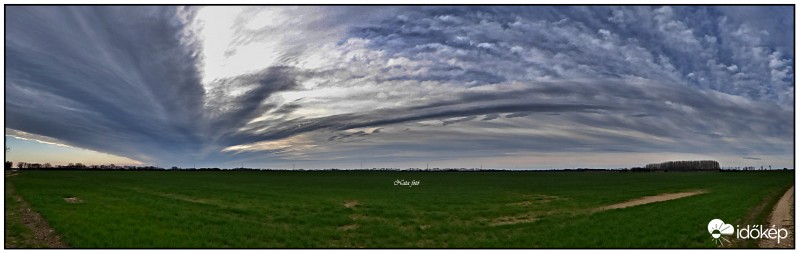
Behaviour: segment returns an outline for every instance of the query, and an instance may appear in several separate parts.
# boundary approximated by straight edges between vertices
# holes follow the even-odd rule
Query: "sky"
[[[445,167],[529,169],[592,167],[631,167],[671,160],[714,159],[724,166],[768,165],[793,168],[794,161],[794,15],[792,6],[347,6],[123,6],[6,6],[5,41],[5,129],[8,160],[33,162],[214,167],[302,168]]]

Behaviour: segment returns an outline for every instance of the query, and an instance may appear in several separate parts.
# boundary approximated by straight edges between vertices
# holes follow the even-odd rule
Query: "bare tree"
[[[671,161],[660,163],[654,163],[646,165],[646,169],[657,170],[716,170],[720,169],[720,165],[717,161],[707,160],[703,160],[699,161]]]

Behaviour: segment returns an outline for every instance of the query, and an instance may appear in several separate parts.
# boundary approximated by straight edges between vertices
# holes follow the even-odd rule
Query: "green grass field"
[[[101,172],[79,171],[27,171],[6,179],[21,197],[45,218],[70,246],[87,248],[439,248],[716,248],[706,229],[710,219],[719,218],[731,224],[763,223],[775,200],[794,183],[794,172],[615,173],[519,172]],[[608,211],[594,211],[595,208],[645,196],[702,189],[709,193],[673,200]],[[419,180],[421,185],[410,187],[393,185],[396,179]],[[736,247],[754,247],[753,242],[736,242]],[[75,196],[82,202],[70,203],[64,200]]]

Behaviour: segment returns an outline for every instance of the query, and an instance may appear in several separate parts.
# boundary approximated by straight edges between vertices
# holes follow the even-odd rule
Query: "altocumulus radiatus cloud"
[[[792,7],[671,7],[667,6],[583,7],[419,7],[312,7],[131,7],[9,6],[6,23],[6,126],[8,133],[28,133],[56,143],[119,155],[148,163],[188,165],[192,163],[222,164],[236,161],[266,166],[298,161],[317,167],[335,166],[366,159],[371,165],[406,166],[432,160],[461,161],[477,158],[502,166],[571,166],[573,162],[536,164],[535,158],[583,158],[582,165],[641,165],[631,154],[672,156],[691,153],[733,164],[757,158],[785,166],[793,163],[794,109]],[[618,154],[615,164],[595,158]]]

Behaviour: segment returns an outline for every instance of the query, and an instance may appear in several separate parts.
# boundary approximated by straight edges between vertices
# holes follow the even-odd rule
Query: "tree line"
[[[20,162],[16,162],[16,169],[64,169],[87,170],[165,170],[165,169],[152,166],[124,166],[112,164],[94,165],[88,165],[81,163],[70,163],[66,165],[53,165],[50,163],[38,163]],[[14,167],[14,163],[10,161],[5,161],[5,169],[10,169]]]
[[[287,170],[302,171],[337,171],[341,170],[352,171],[426,171],[471,172],[510,171],[520,171],[515,169],[451,168],[432,168],[428,169],[416,168],[401,169],[397,168],[346,169],[333,168],[323,169],[280,169],[246,168],[242,167],[232,168],[185,168],[175,167],[165,168],[154,166],[136,166],[108,164],[100,165],[86,165],[82,163],[70,163],[66,165],[53,165],[49,163],[39,163],[17,162],[16,169],[35,170],[60,169],[73,170],[105,170],[128,171],[161,171],[165,170],[178,171],[283,171]],[[586,168],[564,169],[534,170],[520,170],[523,171],[553,171],[576,172],[641,172],[664,171],[739,171],[756,170],[756,167],[729,167],[721,168],[719,162],[711,160],[701,160],[699,161],[671,161],[660,163],[654,163],[648,164],[644,167],[622,168]],[[10,161],[5,161],[5,170],[11,170],[15,165]],[[760,170],[772,170],[770,165],[766,168],[761,166]],[[788,170],[786,167],[781,170]]]
[[[659,163],[655,163],[647,164],[644,168],[651,170],[720,170],[720,166],[719,162],[712,160],[699,160],[697,161],[670,161]]]

